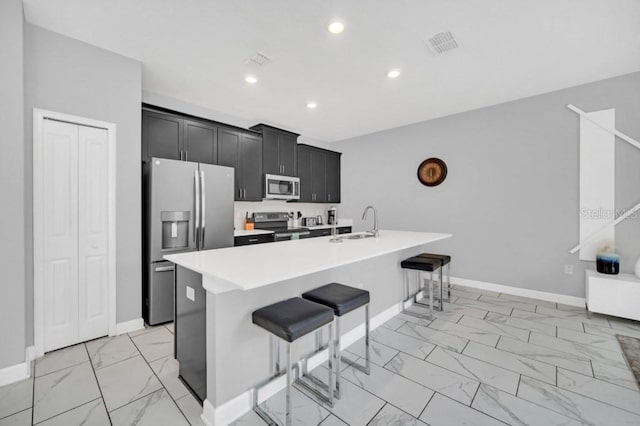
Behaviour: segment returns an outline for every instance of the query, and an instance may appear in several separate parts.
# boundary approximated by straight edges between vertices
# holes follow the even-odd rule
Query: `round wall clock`
[[[423,161],[418,168],[417,173],[418,179],[423,185],[431,187],[441,184],[445,179],[447,175],[447,167],[444,161],[438,158],[430,158]]]

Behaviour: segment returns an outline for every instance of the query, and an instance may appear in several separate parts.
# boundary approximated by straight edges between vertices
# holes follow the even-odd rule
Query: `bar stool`
[[[335,317],[336,330],[334,348],[336,379],[336,384],[335,397],[340,400],[340,364],[341,360],[340,337],[340,320],[342,316],[363,306],[365,307],[365,367],[355,364],[351,365],[369,375],[370,373],[370,345],[369,341],[370,323],[370,314],[369,310],[370,296],[368,291],[352,287],[337,283],[331,283],[302,294],[302,298],[327,306],[333,310]],[[321,338],[316,341],[320,342]]]
[[[433,308],[434,304],[433,291],[433,274],[439,271],[440,275],[440,288],[439,311],[443,311],[442,276],[442,263],[439,259],[429,258],[419,256],[415,256],[401,261],[401,266],[406,273],[409,270],[414,270],[418,272],[417,277],[417,290],[414,294],[410,290],[409,280],[405,278],[406,286],[406,292],[408,296],[403,302],[413,299],[414,304],[427,305],[418,301],[417,295],[424,291],[422,276],[424,272],[430,272],[429,283],[429,300],[430,316],[426,316],[409,311],[405,312],[411,315],[428,319],[433,319]]]
[[[335,314],[331,308],[298,297],[294,297],[259,309],[252,313],[252,322],[271,333],[274,353],[275,373],[268,381],[286,374],[286,426],[292,425],[291,389],[293,383],[292,376],[291,343],[304,336],[325,326],[329,327],[329,354],[333,353],[332,325]],[[258,393],[260,386],[256,386],[254,393],[254,411],[269,424],[277,424],[258,404]],[[280,371],[279,358],[280,360],[279,349],[280,340],[287,342],[286,349],[287,366],[285,372]],[[318,398],[326,402],[329,406],[333,406],[333,392],[329,392],[326,397],[319,392],[315,391]],[[329,389],[333,389],[333,378],[331,360],[331,356],[329,356]]]
[[[446,301],[450,301],[451,288],[450,281],[450,268],[451,256],[447,255],[438,254],[430,253],[423,253],[419,255],[421,257],[432,258],[441,260],[443,267],[447,265],[447,270],[446,274],[447,278],[447,297]]]

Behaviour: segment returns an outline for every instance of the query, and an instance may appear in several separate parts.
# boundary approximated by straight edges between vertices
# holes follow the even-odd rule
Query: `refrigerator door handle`
[[[205,179],[205,175],[203,170],[200,171],[201,187],[201,201],[202,205],[201,210],[201,248],[205,248],[205,241],[206,219],[206,198]]]
[[[195,216],[194,231],[194,235],[196,250],[199,250],[200,246],[199,240],[200,226],[200,194],[201,196],[199,173],[196,168],[194,177],[195,179]]]
[[[156,272],[163,272],[174,271],[174,267],[172,264],[171,266],[157,267],[153,270]]]

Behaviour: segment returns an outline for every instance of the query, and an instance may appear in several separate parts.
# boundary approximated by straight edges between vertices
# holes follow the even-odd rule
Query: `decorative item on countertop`
[[[597,270],[599,273],[615,275],[619,274],[619,256],[613,250],[610,246],[607,246],[597,253],[596,258],[596,262]]]
[[[254,230],[254,223],[253,218],[250,218],[248,212],[246,212],[244,227],[244,230]]]
[[[635,274],[639,279],[640,277],[640,258],[637,259],[635,266]]]

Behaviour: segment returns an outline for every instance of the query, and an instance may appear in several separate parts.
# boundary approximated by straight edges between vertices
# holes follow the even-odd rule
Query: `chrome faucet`
[[[378,222],[377,209],[370,205],[365,208],[365,209],[362,216],[362,220],[366,220],[367,218],[367,213],[369,209],[372,209],[374,213],[374,221],[373,228],[370,232],[375,236],[377,237],[379,233],[378,228]]]

